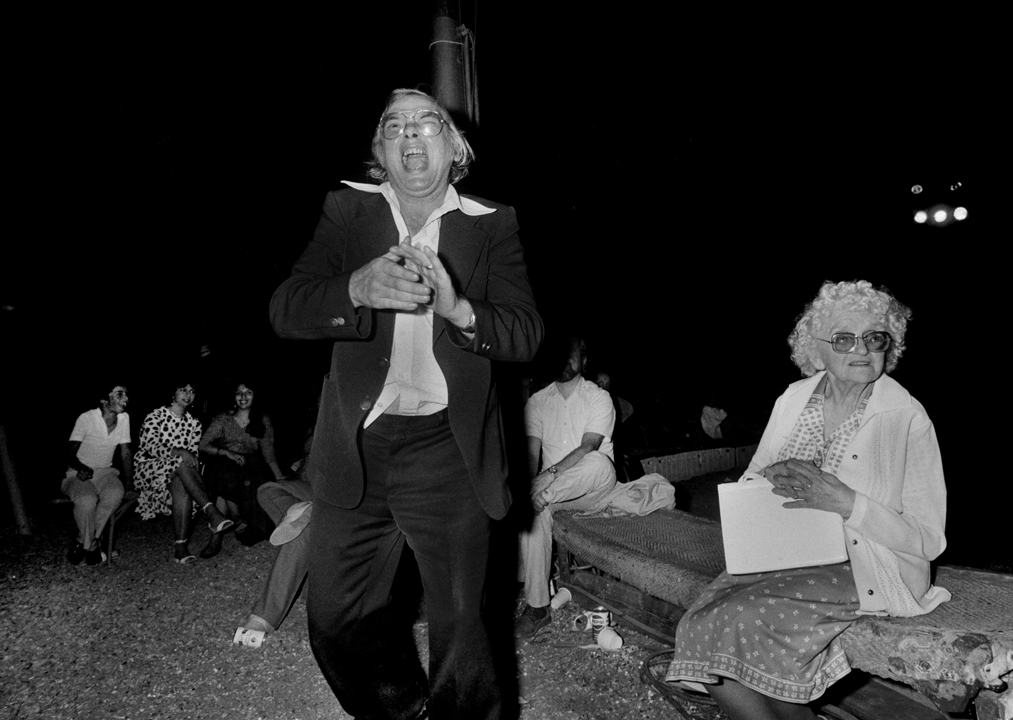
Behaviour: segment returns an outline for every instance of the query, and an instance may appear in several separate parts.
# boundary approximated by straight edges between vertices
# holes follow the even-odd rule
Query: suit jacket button
[[[869,596],[874,595],[874,591],[871,589],[870,589],[867,591]]]
[[[360,407],[362,410],[366,410],[370,409],[372,405],[372,401],[369,397],[365,397],[360,403]]]
[[[491,344],[488,342],[486,342],[481,345],[481,349],[484,351],[488,351],[491,347]]]
[[[331,318],[330,323],[333,327],[341,326],[345,324],[344,318],[340,317],[334,317],[336,318]]]
[[[378,362],[379,366],[382,367],[388,367],[389,365],[389,360],[386,358],[381,358]]]

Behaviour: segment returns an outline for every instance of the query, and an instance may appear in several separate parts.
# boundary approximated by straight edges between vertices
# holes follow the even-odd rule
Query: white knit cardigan
[[[939,449],[932,423],[923,408],[900,384],[885,374],[876,381],[858,429],[840,465],[838,478],[857,493],[852,513],[844,525],[848,552],[860,598],[860,614],[887,615],[907,617],[925,614],[952,597],[946,589],[930,585],[930,561],[939,556],[945,547],[946,492]],[[777,401],[747,472],[759,473],[776,461],[778,452],[788,439],[799,416],[826,372],[791,384]]]

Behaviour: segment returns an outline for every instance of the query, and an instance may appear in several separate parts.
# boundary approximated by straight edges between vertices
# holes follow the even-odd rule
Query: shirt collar
[[[439,217],[453,210],[459,210],[467,215],[474,216],[489,214],[495,212],[495,208],[490,208],[469,198],[460,196],[453,185],[449,185],[444,202],[440,209],[436,211],[435,216]],[[342,183],[352,188],[366,192],[383,194],[392,207],[400,211],[398,199],[390,183],[386,181],[379,185],[349,181],[342,181]]]

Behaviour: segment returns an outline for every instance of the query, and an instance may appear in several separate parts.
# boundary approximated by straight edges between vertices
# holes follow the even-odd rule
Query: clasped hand
[[[772,493],[790,500],[782,505],[786,508],[808,508],[834,512],[846,519],[850,516],[854,503],[856,493],[832,474],[822,471],[811,463],[793,459],[775,463],[765,469],[763,474],[773,485]]]
[[[354,305],[380,309],[390,309],[413,312],[420,306],[432,304],[434,312],[442,317],[449,317],[458,306],[458,297],[449,275],[436,253],[427,247],[419,249],[406,242],[391,248],[389,252],[353,272],[350,279],[349,292]]]
[[[193,469],[198,469],[198,462],[191,452],[183,448],[173,448],[171,451],[171,455],[181,457],[184,464]]]
[[[547,471],[543,471],[534,477],[532,481],[531,499],[533,508],[536,513],[540,513],[549,503],[549,487],[556,477],[555,475]]]

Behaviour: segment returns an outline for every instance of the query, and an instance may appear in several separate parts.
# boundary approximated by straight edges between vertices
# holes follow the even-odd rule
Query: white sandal
[[[234,526],[235,523],[229,519],[225,519],[216,526],[209,523],[208,526],[212,533],[218,534]],[[214,505],[211,501],[202,506],[202,511],[206,513],[207,508]]]

